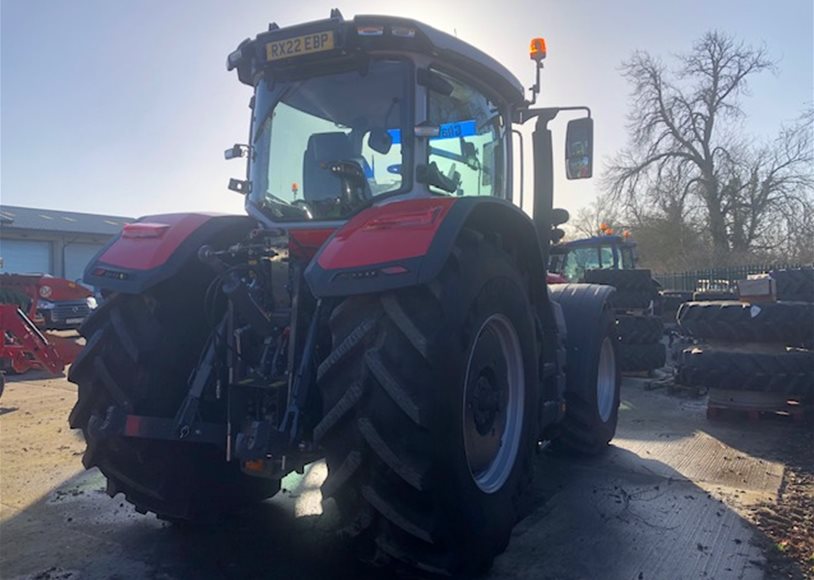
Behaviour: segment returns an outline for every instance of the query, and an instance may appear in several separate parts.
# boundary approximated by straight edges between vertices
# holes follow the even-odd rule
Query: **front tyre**
[[[583,455],[596,455],[606,450],[616,431],[620,400],[621,374],[618,338],[613,313],[606,304],[594,313],[596,289],[602,286],[576,284],[558,287],[551,295],[563,308],[567,329],[566,389],[564,394],[566,405],[566,412],[560,427],[560,434],[554,441],[554,448],[565,452]]]
[[[506,546],[517,517],[520,497],[530,479],[531,458],[537,432],[537,350],[531,309],[523,280],[507,253],[473,232],[465,232],[438,280],[431,285],[372,296],[349,297],[337,306],[331,317],[333,350],[319,367],[318,380],[324,403],[324,417],[314,432],[326,453],[329,475],[323,486],[323,495],[336,501],[344,526],[365,559],[378,562],[398,562],[431,571],[447,573],[474,573],[484,570]]]

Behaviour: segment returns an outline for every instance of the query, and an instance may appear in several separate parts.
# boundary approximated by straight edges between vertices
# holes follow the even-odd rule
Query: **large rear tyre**
[[[662,319],[665,324],[675,324],[677,312],[679,308],[684,302],[691,301],[694,293],[691,292],[666,290],[660,292],[660,297],[662,305],[661,315]]]
[[[510,532],[518,517],[521,495],[530,480],[532,454],[537,434],[537,343],[526,285],[509,255],[474,232],[465,232],[439,278],[432,285],[376,295],[348,298],[337,306],[330,319],[334,348],[319,367],[318,382],[324,400],[324,417],[315,430],[315,437],[325,449],[329,475],[323,486],[323,497],[336,500],[345,530],[354,538],[363,558],[378,563],[396,562],[435,572],[471,574],[485,570],[508,543]]]
[[[651,344],[660,341],[664,333],[664,326],[661,318],[653,316],[637,316],[621,315],[616,317],[616,330],[620,342],[624,344]]]
[[[619,366],[622,372],[633,372],[652,371],[664,367],[666,363],[666,346],[660,342],[649,344],[619,344]]]
[[[218,515],[269,497],[279,490],[279,482],[255,478],[242,474],[237,463],[225,463],[223,451],[210,445],[128,438],[115,434],[115,417],[123,413],[172,418],[186,393],[188,379],[205,344],[207,329],[203,321],[201,283],[180,288],[167,286],[143,295],[117,295],[94,313],[81,328],[88,342],[70,369],[69,380],[78,384],[79,396],[70,416],[71,427],[82,429],[88,445],[82,461],[86,468],[98,467],[108,480],[107,491],[111,497],[121,492],[140,513],[150,511],[169,520],[209,520]]]
[[[681,354],[677,380],[680,384],[730,390],[759,391],[806,397],[814,396],[814,352],[801,349],[789,348],[761,351],[698,345],[684,350]]]
[[[716,302],[688,302],[681,305],[677,315],[677,319],[682,331],[697,339],[711,339],[735,342],[774,342],[789,345],[799,345],[814,342],[814,304],[797,302],[756,303],[752,304],[736,301],[720,301]]]
[[[788,301],[793,301],[814,302],[814,267],[803,267],[799,268],[774,270],[770,272],[770,276],[775,280],[777,296],[779,300]]]
[[[652,279],[650,270],[642,269],[602,269],[598,270],[589,270],[585,272],[584,281],[587,283],[614,286],[617,290],[611,298],[611,306],[616,309],[646,309],[658,296],[656,283]]]

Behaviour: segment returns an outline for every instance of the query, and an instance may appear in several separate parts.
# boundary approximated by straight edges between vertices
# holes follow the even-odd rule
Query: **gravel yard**
[[[610,452],[600,459],[585,460],[562,459],[543,453],[537,463],[537,476],[527,516],[516,528],[508,551],[497,560],[489,578],[625,578],[803,578],[812,565],[812,431],[786,421],[707,422],[703,400],[675,398],[662,391],[644,391],[644,380],[627,378],[624,385],[618,435]],[[318,488],[325,473],[324,464],[312,464],[305,474],[286,477],[283,492],[242,518],[203,529],[177,529],[148,515],[139,515],[119,496],[112,500],[106,495],[104,478],[95,470],[83,472],[80,461],[84,445],[81,435],[68,429],[66,417],[76,397],[75,386],[62,379],[27,377],[12,377],[0,405],[0,431],[2,455],[0,577],[49,579],[100,578],[292,578],[377,578],[379,573],[358,566],[341,541],[332,536],[332,504],[322,505]]]

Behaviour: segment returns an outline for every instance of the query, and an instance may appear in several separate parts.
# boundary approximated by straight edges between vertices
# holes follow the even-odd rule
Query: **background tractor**
[[[171,520],[201,520],[263,500],[279,490],[281,477],[323,457],[328,467],[322,498],[336,503],[344,530],[363,559],[449,573],[483,571],[507,545],[531,477],[534,450],[549,444],[562,451],[594,455],[606,448],[616,429],[620,381],[610,287],[585,284],[546,286],[549,247],[565,212],[553,210],[552,136],[547,124],[564,109],[589,114],[568,122],[565,167],[569,179],[592,176],[592,121],[587,107],[534,108],[546,44],[535,38],[530,51],[538,70],[531,103],[525,100],[523,87],[507,69],[469,44],[413,20],[378,16],[343,17],[335,10],[328,19],[285,28],[274,25],[230,54],[226,65],[252,90],[250,138],[226,151],[226,158],[247,157],[246,179],[232,179],[229,188],[246,196],[247,217],[197,213],[148,216],[128,225],[89,265],[84,281],[103,289],[107,299],[81,328],[88,345],[69,371],[80,392],[69,421],[88,441],[83,465],[101,469],[111,495],[121,492],[138,510]],[[525,161],[511,142],[513,129],[533,121],[534,218],[523,213],[512,169]]]
[[[670,292],[664,293],[659,290],[659,284],[652,278],[650,270],[637,268],[638,256],[635,243],[626,231],[621,235],[614,235],[611,229],[603,224],[600,235],[552,245],[549,267],[551,272],[562,277],[565,282],[586,282],[613,286],[616,290],[611,302],[616,314],[617,333],[620,343],[619,352],[619,365],[622,371],[638,372],[645,371],[650,372],[664,366],[667,360],[666,349],[662,342],[665,322],[673,325],[680,298]],[[670,311],[665,314],[665,307]]]
[[[576,282],[583,281],[587,270],[602,269],[627,270],[636,269],[637,257],[636,244],[626,236],[609,234],[578,239],[553,245],[551,249],[549,268],[550,272],[562,275],[566,281]]]

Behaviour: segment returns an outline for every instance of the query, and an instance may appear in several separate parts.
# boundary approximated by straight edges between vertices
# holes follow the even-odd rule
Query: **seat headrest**
[[[329,161],[345,159],[352,155],[351,144],[348,135],[342,132],[331,132],[314,134],[309,137],[307,151],[310,151],[314,160],[321,161]]]

